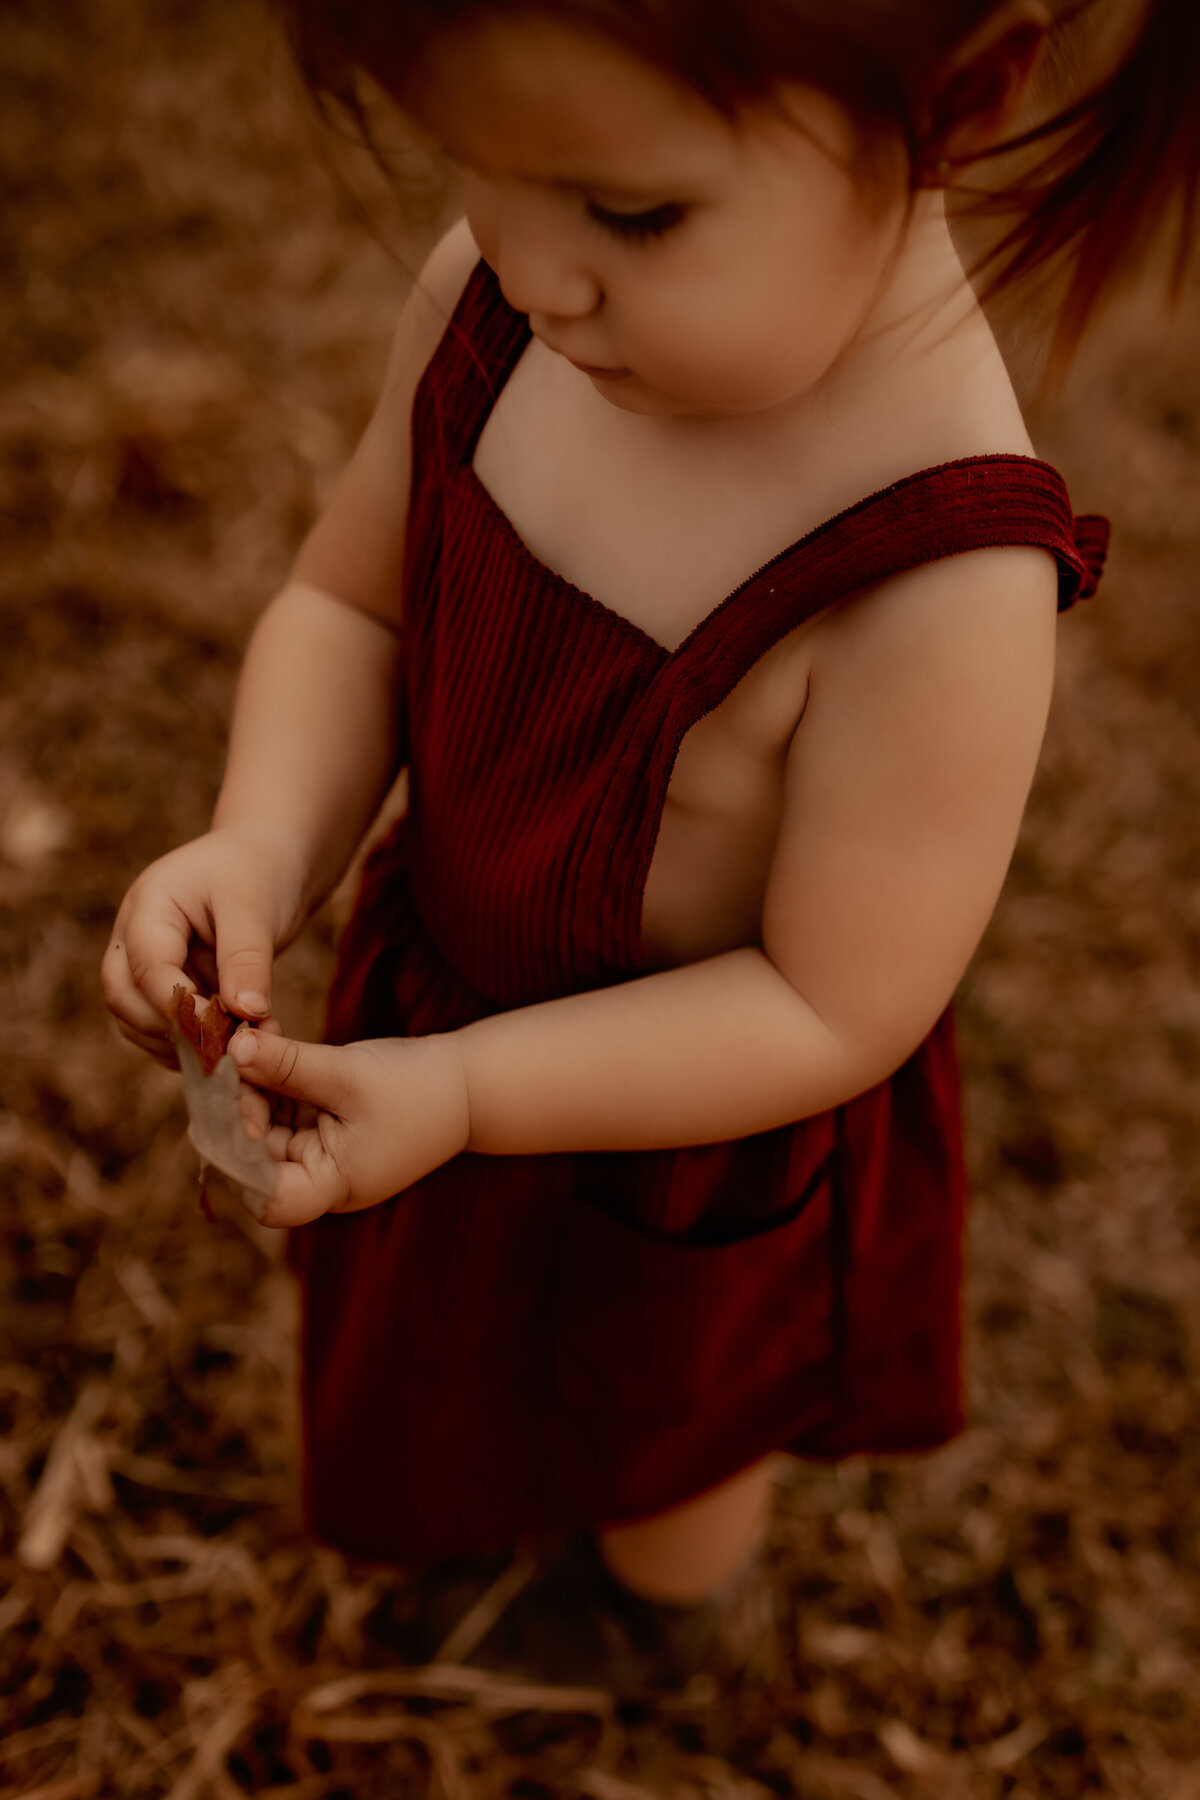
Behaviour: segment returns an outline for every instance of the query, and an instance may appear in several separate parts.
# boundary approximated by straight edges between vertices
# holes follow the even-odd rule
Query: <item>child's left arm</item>
[[[1054,565],[1042,551],[983,550],[921,568],[867,593],[819,625],[813,635],[807,698],[787,757],[784,817],[766,892],[760,947],[746,947],[619,985],[504,1013],[444,1036],[326,1048],[241,1032],[234,1046],[247,1081],[323,1107],[310,1129],[272,1132],[275,1153],[288,1159],[269,1222],[287,1224],[383,1200],[464,1148],[496,1154],[665,1147],[742,1137],[826,1110],[884,1079],[912,1053],[944,1009],[986,926],[1007,869],[1043,732],[1052,678],[1055,601]]]

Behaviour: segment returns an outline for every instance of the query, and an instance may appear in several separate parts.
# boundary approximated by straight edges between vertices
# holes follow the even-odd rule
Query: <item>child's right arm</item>
[[[396,770],[400,592],[409,483],[411,409],[416,386],[479,253],[461,226],[436,249],[401,318],[381,401],[331,503],[301,549],[290,580],[265,611],[252,637],[238,689],[226,773],[210,832],[157,861],[136,880],[119,911],[102,971],[106,997],[124,1035],[163,1061],[174,1062],[165,1023],[175,985],[217,992],[231,1012],[261,1018],[269,1014],[271,961],[341,876]]]

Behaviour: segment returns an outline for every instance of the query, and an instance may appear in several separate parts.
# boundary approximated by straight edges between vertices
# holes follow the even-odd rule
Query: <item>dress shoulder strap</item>
[[[703,621],[674,654],[695,703],[714,705],[785,633],[860,591],[920,566],[980,548],[1026,546],[1047,549],[1057,560],[1059,611],[1095,593],[1102,571],[1109,537],[1108,521],[1096,514],[1074,518],[1065,482],[1055,468],[1032,457],[1000,454],[967,458],[914,473],[839,513],[765,565]]]
[[[493,271],[481,260],[474,268],[418,386],[413,409],[413,440],[418,466],[431,460],[444,469],[469,463],[480,434],[499,393],[531,336],[527,319],[506,304]]]

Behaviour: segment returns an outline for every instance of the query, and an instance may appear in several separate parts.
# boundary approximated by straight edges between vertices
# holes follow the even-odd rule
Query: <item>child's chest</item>
[[[785,429],[736,424],[729,430],[630,415],[603,399],[584,376],[534,341],[507,382],[481,434],[473,460],[476,474],[535,558],[671,651],[751,574],[863,491],[852,467],[837,469],[836,447],[822,456],[806,453]]]
[[[654,429],[657,423],[618,414],[566,365],[566,381],[533,360],[529,381],[520,364],[484,428],[473,459],[476,474],[537,560],[671,650],[758,569],[827,515],[821,502],[808,518],[794,465],[784,466],[748,439],[720,444]],[[757,939],[766,882],[781,817],[785,762],[807,695],[813,625],[785,635],[684,738],[674,766],[643,900],[643,938],[652,957],[665,962],[684,961]]]
[[[764,589],[748,579],[840,513],[918,469],[995,449],[1028,450],[1022,429],[960,379],[872,392],[869,406],[824,407],[821,417],[734,420],[717,429],[624,413],[597,394],[588,379],[534,342],[512,372],[475,446],[474,471],[534,558],[672,652],[719,606],[718,633],[737,621],[739,605],[758,605]],[[833,663],[882,610],[853,598],[856,633],[841,632],[836,608],[781,634],[685,733],[673,766],[643,901],[643,941],[650,955],[664,962],[685,961],[758,940],[767,882],[784,812],[785,777],[806,755],[805,710],[811,685],[829,684]],[[959,392],[973,402],[965,409],[983,441],[974,441],[960,419]],[[781,578],[802,581],[803,554],[781,565]],[[811,595],[797,592],[794,617],[804,617]],[[852,718],[838,724],[849,742],[857,729]]]

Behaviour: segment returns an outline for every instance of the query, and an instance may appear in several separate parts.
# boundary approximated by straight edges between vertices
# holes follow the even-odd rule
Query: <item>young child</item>
[[[986,157],[1018,134],[1043,52],[1075,0],[877,0],[830,9],[811,0],[287,0],[291,36],[314,85],[345,97],[366,71],[460,168],[466,216],[433,254],[404,312],[376,417],[249,648],[213,830],[147,869],[123,903],[105,965],[106,994],[127,1038],[166,1060],[170,993],[181,980],[264,1026],[234,1038],[252,1120],[282,1166],[269,1223],[287,1227],[303,1294],[308,1497],[314,1529],[353,1554],[391,1561],[485,1552],[569,1529],[593,1599],[642,1636],[660,1675],[689,1621],[708,1620],[761,1539],[774,1451],[824,1457],[935,1446],[958,1429],[957,1318],[962,1177],[949,1000],[995,906],[1029,788],[1049,703],[1056,612],[1095,588],[1104,523],[1074,517],[1060,476],[1037,459],[946,223],[946,189],[986,181]],[[1069,342],[1113,268],[1146,243],[1196,171],[1194,0],[1161,0],[1116,14],[1091,47],[1106,65],[1007,183],[1013,224],[997,268],[1012,275],[1073,254],[1062,328]],[[325,1047],[288,1042],[270,1018],[271,961],[339,878],[401,762],[410,769],[409,814],[369,861],[336,976]]]

